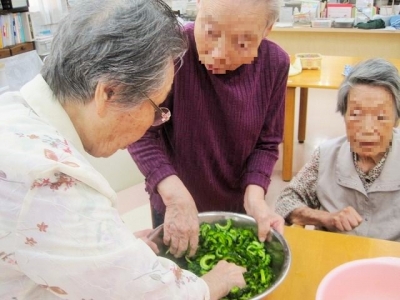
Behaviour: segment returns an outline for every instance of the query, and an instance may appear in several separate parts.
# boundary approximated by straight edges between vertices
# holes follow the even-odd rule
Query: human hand
[[[254,185],[249,185],[246,189],[244,200],[244,206],[247,214],[253,217],[257,223],[258,227],[258,236],[260,241],[265,241],[270,231],[271,226],[280,233],[282,234],[284,229],[284,219],[279,215],[269,208],[264,198],[264,191],[261,187]]]
[[[150,229],[146,229],[144,230],[138,231],[134,233],[135,237],[139,239],[142,239],[157,255],[159,252],[159,250],[157,244],[156,244],[148,238],[148,235],[154,230]]]
[[[215,265],[213,269],[203,276],[201,277],[207,284],[209,288],[210,292],[210,296],[211,300],[219,299],[225,296],[229,293],[232,288],[236,287],[243,288],[246,284],[243,275],[246,271],[246,269],[229,262],[222,260]]]
[[[334,213],[326,213],[321,221],[324,227],[330,231],[349,231],[359,226],[362,222],[362,218],[353,207],[349,206],[338,212]]]
[[[198,212],[194,201],[189,192],[180,180],[175,176],[170,176],[163,180],[158,186],[158,190],[166,206],[166,211],[164,219],[164,236],[163,240],[166,245],[169,245],[170,253],[176,257],[181,257],[187,252],[189,256],[193,256],[196,252],[198,244],[199,227],[198,216]]]

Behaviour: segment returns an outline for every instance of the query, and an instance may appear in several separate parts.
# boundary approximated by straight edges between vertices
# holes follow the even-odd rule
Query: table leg
[[[286,95],[285,110],[284,132],[283,151],[283,156],[282,179],[285,181],[290,181],[292,177],[293,157],[294,132],[295,107],[295,87],[287,87]]]
[[[306,133],[306,126],[307,114],[308,94],[308,88],[300,88],[300,103],[299,112],[298,133],[298,139],[299,143],[303,143],[305,141]]]

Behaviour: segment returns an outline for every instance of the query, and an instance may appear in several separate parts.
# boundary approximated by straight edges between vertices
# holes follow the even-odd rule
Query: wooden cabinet
[[[33,42],[26,42],[28,43],[23,43],[12,46],[9,49],[11,53],[11,55],[15,55],[19,54],[33,50],[34,50],[34,46]]]
[[[11,52],[9,48],[2,48],[4,49],[0,49],[0,59],[5,58],[11,56]]]

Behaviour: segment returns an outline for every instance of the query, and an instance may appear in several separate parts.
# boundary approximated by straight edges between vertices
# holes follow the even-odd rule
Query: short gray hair
[[[265,18],[266,20],[266,27],[270,27],[271,26],[276,22],[279,17],[280,11],[283,1],[281,0],[235,0],[235,4],[238,5],[242,5],[243,3],[247,4],[256,5],[264,5],[266,12]],[[217,0],[208,0],[211,1],[219,1]]]
[[[49,55],[46,59],[41,73],[57,98],[62,104],[69,100],[84,104],[92,100],[98,83],[102,82],[107,84],[111,87],[118,87],[115,102],[122,107],[132,107],[144,101],[147,95],[159,90],[161,85],[165,82],[168,69],[173,61],[182,56],[187,47],[187,43],[182,27],[170,8],[160,0],[117,0],[111,1],[81,0],[60,23],[52,44],[52,48]]]
[[[396,122],[399,118],[400,114],[400,78],[399,73],[395,66],[387,60],[380,58],[372,58],[359,63],[352,69],[349,75],[345,78],[340,87],[338,93],[337,110],[343,117],[347,111],[348,94],[352,88],[357,85],[366,85],[383,87],[391,93],[393,97],[396,117]]]
[[[254,0],[258,3],[260,3],[265,2],[267,6],[268,10],[267,15],[267,27],[269,27],[271,26],[278,20],[280,12],[281,6],[283,5],[281,0]]]

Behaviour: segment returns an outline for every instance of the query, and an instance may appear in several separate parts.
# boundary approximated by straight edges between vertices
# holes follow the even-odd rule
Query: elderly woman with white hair
[[[288,223],[303,225],[313,225],[327,230],[396,241],[400,241],[400,133],[397,127],[400,111],[400,79],[398,71],[391,63],[383,59],[376,58],[364,61],[355,66],[341,84],[338,94],[337,110],[343,115],[346,127],[346,136],[333,139],[322,144],[315,151],[311,159],[282,192],[277,202],[276,211],[284,217]]]
[[[107,1],[84,0],[61,23],[42,72],[18,92],[6,93],[0,99],[0,299],[122,299],[220,299],[236,286],[241,287],[245,285],[243,276],[244,268],[222,261],[212,270],[201,278],[179,267],[171,261],[157,256],[150,247],[155,245],[135,237],[123,223],[115,207],[116,195],[104,178],[85,159],[86,152],[96,157],[107,157],[140,138],[151,125],[168,121],[169,112],[158,107],[170,90],[174,73],[174,60],[182,56],[186,48],[186,41],[173,13],[163,2],[156,0],[129,0]]]

